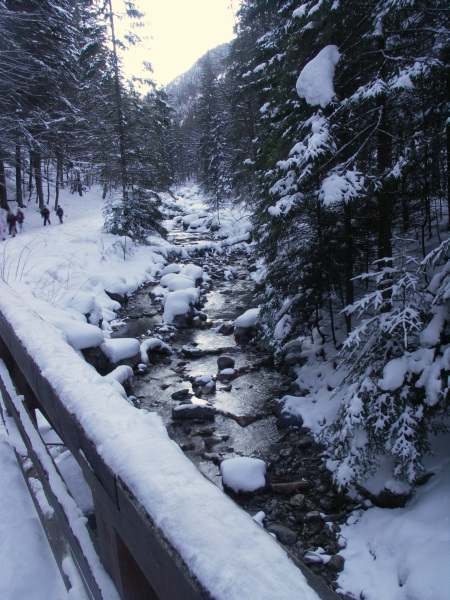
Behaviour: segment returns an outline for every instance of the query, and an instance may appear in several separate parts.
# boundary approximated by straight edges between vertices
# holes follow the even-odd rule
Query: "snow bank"
[[[426,486],[421,487],[404,509],[387,510],[373,507],[365,512],[358,512],[350,518],[348,524],[342,527],[341,536],[347,545],[340,553],[346,560],[345,569],[340,575],[338,581],[340,587],[338,591],[350,592],[368,600],[443,600],[448,597],[450,586],[450,535],[448,498],[450,494],[450,460],[446,466],[439,471]]]
[[[193,306],[200,300],[200,292],[197,288],[191,287],[191,288],[169,292],[164,301],[164,307],[163,320],[165,324],[171,324],[176,316],[188,314]]]
[[[137,339],[131,338],[116,338],[105,340],[101,346],[102,350],[112,363],[116,363],[134,356],[140,353],[140,345]]]
[[[182,274],[171,273],[166,275],[162,277],[159,284],[171,291],[183,290],[195,287],[195,281],[191,278]]]
[[[148,363],[148,350],[158,350],[164,352],[168,354],[172,354],[173,352],[172,348],[167,344],[158,338],[150,338],[145,340],[140,344],[141,358],[142,362],[146,364]]]

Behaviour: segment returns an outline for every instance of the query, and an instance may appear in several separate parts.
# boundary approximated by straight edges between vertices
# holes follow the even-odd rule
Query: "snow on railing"
[[[55,430],[79,463],[93,494],[102,561],[114,581],[121,596],[127,600],[146,597],[187,600],[191,598],[213,598],[217,600],[244,600],[248,598],[287,600],[313,600],[337,597],[324,586],[319,595],[311,588],[303,574],[277,542],[218,488],[204,477],[169,437],[159,416],[133,407],[71,347],[53,327],[45,322],[4,282],[0,281],[0,356],[13,371],[20,369],[19,392],[24,394],[26,403],[34,402],[41,408]],[[147,590],[145,596],[138,595],[139,585]]]

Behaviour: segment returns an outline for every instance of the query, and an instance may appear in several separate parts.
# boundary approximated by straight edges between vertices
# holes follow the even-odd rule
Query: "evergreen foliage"
[[[123,202],[122,196],[113,197],[107,202],[105,210],[105,221],[104,230],[113,234],[129,238],[135,242],[146,243],[149,236],[156,233],[163,236],[166,232],[161,224],[162,216],[159,209],[161,202],[160,198],[157,193],[139,188],[131,190],[128,195],[127,202]]]

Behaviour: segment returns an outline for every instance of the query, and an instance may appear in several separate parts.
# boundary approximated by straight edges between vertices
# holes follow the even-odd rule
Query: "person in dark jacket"
[[[64,212],[61,206],[59,204],[56,211],[56,213],[59,219],[61,224],[63,223],[63,218]]]
[[[16,214],[16,218],[18,225],[19,223],[19,231],[22,231],[23,227],[24,218],[24,214],[23,212],[19,207]]]
[[[48,208],[44,206],[41,210],[41,216],[43,217],[44,221],[43,225],[46,226],[47,222],[48,222],[49,226],[51,224],[50,219],[50,212]]]
[[[7,217],[8,218],[6,218],[9,230],[9,234],[14,238],[17,232],[16,229],[16,222],[17,218],[15,214],[9,209],[8,208]]]

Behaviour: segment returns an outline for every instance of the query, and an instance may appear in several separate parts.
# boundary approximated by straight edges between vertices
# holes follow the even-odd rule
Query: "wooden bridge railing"
[[[80,465],[94,498],[96,529],[93,544],[98,551],[103,564],[122,600],[195,600],[215,597],[199,581],[195,573],[191,573],[181,554],[156,526],[151,516],[123,479],[115,473],[99,452],[96,444],[83,426],[77,410],[63,402],[40,364],[38,342],[43,350],[50,342],[56,369],[70,370],[68,359],[83,360],[5,284],[0,281],[0,357],[5,363],[18,395],[13,394],[0,378],[0,388],[8,411],[13,415],[27,445],[28,451],[61,524],[63,534],[69,542],[71,553],[81,572],[89,598],[96,600],[112,600],[113,594],[99,576],[82,536],[75,534],[67,512],[67,501],[59,497],[51,480],[59,475],[34,425],[36,408],[40,410]],[[299,594],[296,600],[308,597],[301,592],[305,576],[309,584],[309,592],[324,600],[332,600],[338,597],[303,566],[303,575],[299,572]],[[247,577],[245,566],[242,573],[233,573],[233,577]],[[274,573],[274,586],[278,577],[283,580],[283,573]],[[95,375],[87,364],[87,374],[91,378]],[[81,395],[86,386],[81,386]]]

